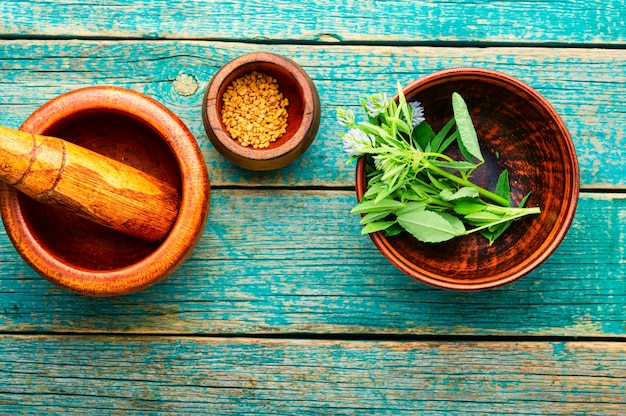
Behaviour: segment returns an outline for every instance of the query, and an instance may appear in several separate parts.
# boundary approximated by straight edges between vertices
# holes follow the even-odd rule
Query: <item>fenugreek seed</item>
[[[251,146],[255,148],[266,148],[286,132],[288,114],[286,108],[289,104],[288,100],[279,91],[277,80],[266,74],[261,74],[255,71],[234,80],[223,95],[222,120],[231,137],[236,140],[243,146]]]

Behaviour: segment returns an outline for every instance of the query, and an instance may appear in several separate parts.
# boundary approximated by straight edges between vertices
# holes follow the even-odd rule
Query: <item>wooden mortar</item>
[[[95,175],[83,173],[108,171],[97,165],[114,166],[109,177],[96,177],[97,185],[85,183],[83,196],[95,192],[100,208],[106,200],[109,213],[114,213],[117,204],[120,211],[131,212],[130,219],[139,220],[145,215],[157,230],[150,231],[142,226],[130,228],[121,221],[97,221],[102,208],[95,209],[88,197],[81,202],[69,201],[68,195],[45,191],[39,194],[46,204],[35,200],[37,191],[27,187],[30,197],[17,190],[15,178],[8,178],[9,184],[0,182],[0,209],[7,234],[18,252],[33,269],[50,281],[71,291],[92,296],[114,296],[138,291],[159,282],[178,268],[193,251],[204,230],[209,210],[210,183],[205,163],[194,137],[181,120],[159,103],[139,93],[116,87],[91,87],[70,92],[54,99],[37,110],[25,121],[19,130],[36,135],[62,138],[68,143],[64,155],[83,155],[78,158],[66,157],[65,170],[55,177],[53,191],[69,190],[69,197],[81,194],[77,188],[71,188],[84,179],[93,180]],[[29,134],[30,145],[47,142],[49,146],[34,146],[43,155],[54,155],[58,142],[40,139]],[[121,207],[124,203],[130,206],[147,195],[152,199],[152,205],[138,204],[139,211]],[[127,192],[139,183],[143,184],[139,193]],[[43,159],[52,166],[59,166],[51,156]],[[97,163],[90,163],[91,152],[98,153]],[[70,188],[61,186],[62,179],[69,180]],[[77,152],[74,145],[88,150]],[[25,179],[18,180],[17,185],[24,184]],[[108,187],[103,194],[101,185]]]

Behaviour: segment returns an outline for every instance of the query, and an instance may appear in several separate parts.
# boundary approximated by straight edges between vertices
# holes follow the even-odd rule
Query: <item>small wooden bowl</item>
[[[229,62],[216,72],[207,87],[203,102],[203,119],[205,130],[214,147],[225,157],[233,163],[248,170],[263,171],[276,169],[286,166],[301,156],[309,147],[318,131],[320,120],[320,103],[317,91],[311,79],[302,68],[290,59],[273,53],[260,52],[243,55]],[[259,149],[243,146],[228,134],[221,118],[224,92],[233,81],[253,71],[269,75],[277,80],[280,91],[289,102],[287,109],[288,116],[286,132],[267,148]]]
[[[370,234],[376,246],[391,263],[409,276],[436,287],[454,290],[481,290],[510,283],[532,271],[551,255],[565,236],[574,217],[579,193],[579,177],[577,157],[574,146],[564,123],[548,101],[532,88],[510,76],[492,70],[459,68],[440,71],[417,80],[403,89],[408,101],[419,101],[423,105],[427,122],[438,132],[452,116],[451,94],[456,91],[465,99],[477,132],[485,162],[471,177],[478,185],[493,190],[501,170],[508,169],[513,197],[513,206],[517,206],[526,192],[533,191],[525,206],[539,206],[543,212],[537,216],[529,216],[517,221],[490,247],[487,240],[477,233],[436,244],[421,243],[407,233],[387,238],[381,232]],[[367,182],[365,171],[368,161],[363,157],[357,161],[356,176],[356,191],[359,201],[366,190]]]
[[[138,291],[162,280],[179,267],[194,249],[204,229],[209,209],[210,185],[205,163],[194,137],[180,119],[159,103],[139,93],[115,87],[91,87],[70,92],[55,98],[34,112],[21,126],[21,130],[37,134],[59,137],[122,162],[169,183],[177,189],[181,198],[178,216],[170,232],[161,242],[150,242],[92,223],[66,211],[41,204],[4,184],[0,184],[0,208],[7,233],[18,252],[33,269],[53,283],[77,293],[93,296],[114,296]]]

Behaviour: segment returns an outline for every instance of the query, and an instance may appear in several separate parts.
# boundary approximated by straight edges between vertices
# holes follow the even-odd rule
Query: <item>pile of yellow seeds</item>
[[[287,126],[287,111],[288,101],[279,90],[277,80],[268,75],[254,71],[236,79],[228,86],[223,96],[222,120],[230,136],[244,146],[251,146],[255,148],[266,148],[285,133]]]

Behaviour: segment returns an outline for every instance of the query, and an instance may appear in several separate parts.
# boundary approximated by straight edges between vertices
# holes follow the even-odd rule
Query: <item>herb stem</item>
[[[422,163],[424,163],[426,168],[431,170],[442,176],[447,178],[456,183],[463,186],[476,188],[479,194],[504,207],[511,206],[508,200],[496,194],[476,185],[469,181],[459,177],[451,173],[432,164],[425,159],[422,159]]]
[[[454,162],[454,159],[444,154],[438,153],[427,152],[423,152],[422,151],[421,156],[425,158],[430,157],[434,157],[443,159],[449,162]]]
[[[527,215],[536,214],[540,213],[540,207],[534,207],[532,208],[511,208],[515,210],[519,210],[519,212],[509,217],[504,218],[472,229],[468,230],[461,235],[466,235],[500,224],[518,219]]]
[[[438,205],[439,206],[452,209],[454,206],[454,204],[435,198],[431,197],[429,197],[427,201],[430,204]]]

